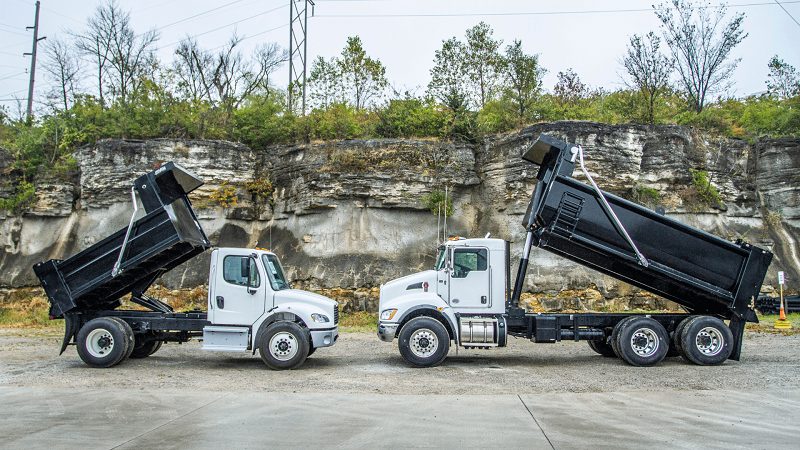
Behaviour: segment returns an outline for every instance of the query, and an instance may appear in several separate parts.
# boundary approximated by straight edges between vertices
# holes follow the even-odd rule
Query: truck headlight
[[[391,320],[397,311],[397,309],[388,309],[383,311],[380,315],[380,320]]]
[[[328,317],[328,316],[321,314],[315,313],[311,315],[311,317],[314,322],[325,323],[329,322],[330,321]]]

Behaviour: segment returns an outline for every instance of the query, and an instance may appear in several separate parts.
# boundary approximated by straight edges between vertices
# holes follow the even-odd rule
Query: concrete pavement
[[[577,448],[645,448],[800,449],[800,391],[675,391],[599,393],[565,393],[509,395],[409,395],[242,392],[212,392],[149,390],[103,390],[0,387],[0,448],[49,449],[117,449],[140,448],[179,449],[214,448],[442,448],[566,449]]]

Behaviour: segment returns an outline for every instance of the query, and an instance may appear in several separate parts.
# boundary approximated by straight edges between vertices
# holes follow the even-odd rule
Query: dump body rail
[[[574,179],[572,175],[579,150],[577,146],[541,135],[523,158],[539,165],[538,182],[523,222],[529,232],[531,244],[678,303],[693,314],[708,314],[724,318],[758,322],[750,303],[757,297],[773,255],[769,252],[744,242],[732,243],[626,200],[598,190]],[[631,246],[606,209],[602,197],[604,197],[635,245]],[[637,247],[647,262],[646,266],[635,252]],[[514,297],[518,300],[519,293],[515,287]],[[525,267],[521,267],[520,272],[523,278]]]
[[[173,163],[168,163],[160,168],[137,179],[136,186],[147,212],[145,216],[101,241],[65,260],[50,260],[36,264],[33,268],[51,303],[50,314],[51,318],[60,318],[67,314],[99,309],[109,310],[118,307],[120,297],[130,293],[139,296],[161,275],[210,248],[210,243],[196,217],[184,189],[194,189],[202,184],[199,179]],[[119,258],[120,262],[118,273],[114,274],[114,266]]]

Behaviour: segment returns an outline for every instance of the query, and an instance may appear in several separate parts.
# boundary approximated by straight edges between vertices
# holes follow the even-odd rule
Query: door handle
[[[487,304],[487,296],[481,296],[481,304]]]
[[[216,304],[219,309],[224,309],[224,297],[220,296],[216,296]]]

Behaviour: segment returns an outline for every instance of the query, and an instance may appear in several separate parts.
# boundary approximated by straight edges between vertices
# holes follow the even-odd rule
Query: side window
[[[223,263],[223,277],[226,282],[237,285],[244,286],[248,285],[246,275],[242,272],[246,264],[245,260],[250,260],[250,286],[255,288],[260,286],[260,279],[255,259],[251,258],[248,256],[225,256]]]
[[[458,278],[464,278],[472,271],[486,271],[488,266],[487,261],[487,256],[488,254],[486,249],[470,249],[455,249],[453,259],[454,266],[453,277]]]

